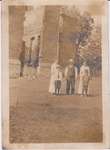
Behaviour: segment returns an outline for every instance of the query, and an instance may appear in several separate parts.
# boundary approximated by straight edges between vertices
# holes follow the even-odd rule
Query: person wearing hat
[[[77,76],[77,68],[75,66],[73,59],[70,59],[68,64],[65,70],[66,85],[66,93],[67,95],[71,94],[71,95],[75,94],[75,83]]]

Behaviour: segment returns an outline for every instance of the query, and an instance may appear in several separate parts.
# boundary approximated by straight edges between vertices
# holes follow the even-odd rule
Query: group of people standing
[[[68,95],[81,94],[79,95],[85,96],[83,95],[88,96],[89,92],[89,82],[91,77],[90,73],[90,69],[86,62],[84,62],[82,66],[81,65],[80,70],[78,74],[78,69],[75,65],[73,60],[71,58],[68,63],[68,64],[64,70],[62,68],[58,63],[58,61],[56,61],[52,64],[51,69],[51,76],[50,81],[49,92],[54,95],[65,94],[60,92],[63,91],[60,89],[65,89],[65,93]],[[64,88],[64,84],[62,84],[65,80],[66,81],[66,85]]]
[[[60,66],[57,60],[51,65],[51,74],[49,90],[50,93],[56,95],[63,94],[72,95],[76,94],[85,95],[87,96],[89,93],[89,82],[91,77],[90,73],[90,69],[86,62],[85,61],[81,67],[80,66],[80,70],[78,73],[78,69],[75,65],[73,59],[70,59],[68,62],[67,66],[63,69],[61,65]],[[32,56],[32,46],[30,50],[29,60],[27,62],[25,59],[25,50],[26,48],[25,43],[23,40],[22,46],[22,50],[19,56],[20,64],[20,77],[22,77],[24,72],[24,68],[25,64],[28,66],[28,70],[32,68],[33,68],[34,71],[31,71],[33,75],[33,78],[35,78],[37,73],[35,72],[38,70],[39,64],[39,60],[40,40],[40,36],[38,36],[37,41],[37,46],[34,47],[35,51],[34,58]],[[33,37],[31,40],[31,46],[34,39]],[[62,89],[64,90],[65,88],[65,93],[62,93]],[[66,84],[66,85],[63,84],[65,80]],[[29,71],[29,75],[31,74]]]

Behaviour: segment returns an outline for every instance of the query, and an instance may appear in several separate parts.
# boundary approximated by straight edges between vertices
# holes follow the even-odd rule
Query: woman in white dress
[[[87,70],[90,78],[90,69],[86,62],[84,62],[80,69],[79,80],[78,94],[82,95],[83,87],[83,78],[85,75],[85,73]],[[89,87],[88,86],[88,88],[89,88]]]
[[[50,79],[49,92],[52,94],[56,93],[55,92],[55,85],[54,84],[55,80],[55,76],[56,70],[58,63],[57,59],[51,66],[51,75]]]

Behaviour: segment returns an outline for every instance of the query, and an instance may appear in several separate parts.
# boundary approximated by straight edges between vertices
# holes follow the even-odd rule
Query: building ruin
[[[36,13],[33,14],[37,14],[37,12],[37,10],[40,18],[40,22],[38,19],[38,16],[36,15],[36,24],[34,21],[33,26],[31,23],[27,26],[24,25],[26,12],[27,13],[31,10],[27,7],[23,6],[10,6],[9,11],[9,31],[10,39],[9,43],[10,47],[9,46],[10,52],[10,58],[14,58],[18,59],[19,52],[21,48],[21,44],[23,39],[28,43],[27,46],[29,50],[29,46],[30,40],[33,36],[37,37],[39,35],[41,36],[40,47],[40,51],[39,55],[41,59],[40,58],[40,63],[43,64],[51,65],[57,58],[59,59],[59,63],[63,66],[65,66],[70,58],[73,58],[75,61],[76,53],[75,43],[73,39],[77,30],[77,22],[76,18],[72,18],[64,14],[60,14],[60,6],[42,6],[41,5],[42,9],[38,9],[36,7]],[[60,23],[60,17],[62,21],[61,25]],[[36,40],[35,43],[37,45]]]

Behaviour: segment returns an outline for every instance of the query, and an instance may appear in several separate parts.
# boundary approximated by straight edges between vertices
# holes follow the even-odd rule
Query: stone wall
[[[76,36],[77,30],[78,32],[77,22],[76,18],[72,18],[72,17],[62,14],[63,23],[62,26],[62,30],[60,34],[61,34],[60,37],[60,44],[59,42],[60,48],[60,60],[61,64],[65,66],[67,63],[69,59],[73,58],[75,63],[76,51],[75,42]]]
[[[10,6],[9,9],[9,44],[10,54],[10,58],[18,58],[19,53],[21,49],[22,38],[26,39],[26,43],[28,43],[28,49],[30,45],[30,37],[33,35],[37,37],[37,35],[41,34],[41,42],[40,47],[41,63],[43,64],[45,63],[50,64],[54,62],[58,55],[58,49],[59,51],[60,63],[65,66],[68,60],[74,56],[75,58],[75,46],[71,38],[71,37],[77,30],[77,20],[74,18],[64,15],[62,17],[63,21],[61,27],[59,27],[59,24],[60,6],[47,6],[40,8],[40,7],[33,11],[29,10],[28,11],[28,7],[22,6]],[[34,18],[32,23],[29,18],[33,19],[32,18],[31,14]],[[60,33],[60,42],[58,38]],[[32,14],[30,13],[34,13],[34,17]],[[27,19],[26,17],[25,19],[26,15],[27,13]],[[35,39],[35,43],[36,45],[36,41]]]
[[[23,39],[24,27],[25,12],[27,9],[27,7],[25,6],[9,6],[9,54],[10,58],[18,58],[20,50],[21,50],[22,40]]]
[[[77,22],[76,18],[73,18],[66,15],[62,15],[62,17],[63,21],[61,27],[59,23],[60,7],[58,6],[46,6],[45,9],[45,13],[43,23],[42,39],[41,48],[42,62],[48,63],[52,64],[50,63],[54,62],[58,55],[58,51],[59,49],[59,54],[60,64],[64,66],[68,63],[67,62],[69,59],[74,57],[75,60],[76,51],[74,50],[76,49],[72,39],[73,38],[72,36],[76,33],[77,29]]]
[[[43,21],[43,26],[41,38],[42,38],[41,48],[42,62],[49,63],[51,63],[56,59],[57,55],[57,50],[58,34],[58,27],[59,11],[59,7],[57,6],[45,6],[45,9]]]

